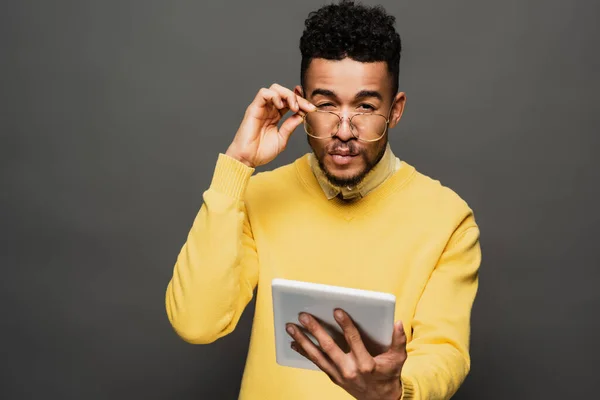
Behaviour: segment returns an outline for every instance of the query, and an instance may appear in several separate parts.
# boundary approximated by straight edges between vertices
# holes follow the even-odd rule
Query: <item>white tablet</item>
[[[391,344],[393,329],[396,298],[393,294],[291,280],[277,278],[272,280],[272,291],[275,331],[276,361],[279,365],[298,368],[318,370],[316,365],[296,352],[290,347],[292,339],[286,331],[286,323],[293,323],[300,327],[309,338],[318,346],[316,339],[306,331],[298,321],[299,313],[305,312],[314,316],[344,351],[349,350],[340,327],[335,320],[333,315],[335,308],[340,308],[347,312],[359,328],[363,341],[371,354],[375,356],[386,351]]]

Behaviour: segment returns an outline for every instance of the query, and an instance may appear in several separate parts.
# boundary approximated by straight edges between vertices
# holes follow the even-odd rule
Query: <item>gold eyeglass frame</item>
[[[382,114],[378,113],[356,113],[351,116],[349,120],[350,130],[353,136],[358,140],[362,142],[375,142],[381,140],[385,135],[388,131],[389,126],[390,118]],[[316,110],[307,112],[302,116],[303,120],[303,127],[307,135],[313,138],[318,139],[328,139],[336,136],[343,121],[342,117],[338,113],[331,111],[321,110]],[[375,115],[383,117],[386,121],[385,129],[377,139],[362,139],[354,132],[355,128],[352,122],[352,118],[358,115]],[[335,115],[339,120],[337,127],[334,133],[329,136],[323,137],[318,137],[313,135],[309,133],[306,127],[307,123],[306,120],[306,116],[313,113],[329,113]],[[390,109],[390,114],[394,105],[393,103]]]

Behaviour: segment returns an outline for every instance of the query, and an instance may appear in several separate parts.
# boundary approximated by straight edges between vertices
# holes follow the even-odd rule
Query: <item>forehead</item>
[[[342,99],[350,99],[362,90],[372,90],[379,91],[385,97],[390,92],[390,88],[392,81],[385,62],[370,62],[368,63],[360,62],[347,58],[340,60],[330,60],[319,58],[315,58],[310,63],[306,71],[305,78],[305,88],[310,96],[311,91],[317,88],[332,90]]]

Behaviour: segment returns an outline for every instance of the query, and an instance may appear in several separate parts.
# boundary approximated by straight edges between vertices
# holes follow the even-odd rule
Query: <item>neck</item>
[[[309,154],[309,162],[312,170],[327,198],[331,199],[337,196],[345,200],[349,200],[364,197],[371,191],[387,180],[400,166],[400,161],[394,154],[389,143],[388,143],[382,157],[379,161],[365,176],[359,183],[353,186],[341,186],[331,183],[327,178],[325,173],[319,164],[314,154]]]

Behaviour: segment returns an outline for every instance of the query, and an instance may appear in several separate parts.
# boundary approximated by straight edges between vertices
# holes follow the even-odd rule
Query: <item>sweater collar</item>
[[[401,162],[394,154],[388,141],[383,157],[381,159],[357,186],[353,187],[340,187],[332,184],[327,178],[324,172],[319,165],[318,161],[314,153],[309,153],[308,158],[309,164],[321,188],[329,200],[339,196],[346,200],[363,197],[384,182],[399,169]]]

